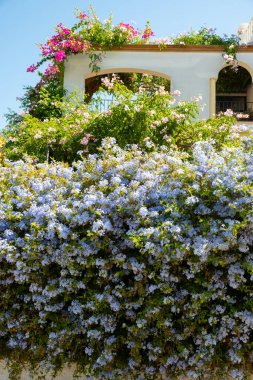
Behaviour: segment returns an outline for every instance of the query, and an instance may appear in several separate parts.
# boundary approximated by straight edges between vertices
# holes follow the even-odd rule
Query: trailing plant
[[[42,58],[35,64],[30,65],[27,69],[28,72],[34,72],[47,62],[48,64],[44,72],[38,72],[40,80],[35,87],[26,87],[24,96],[20,99],[22,108],[33,116],[39,117],[42,120],[51,116],[59,116],[59,110],[53,106],[55,101],[64,96],[63,82],[64,70],[64,62],[68,56],[82,53],[86,53],[89,59],[91,70],[96,72],[100,69],[99,65],[106,51],[114,47],[120,47],[126,44],[130,44],[147,43],[150,38],[154,34],[148,21],[142,31],[130,24],[121,22],[115,26],[112,23],[112,16],[103,22],[99,20],[92,6],[91,5],[87,14],[76,9],[76,16],[78,20],[71,28],[67,28],[61,23],[56,26],[56,33],[43,44],[39,44]],[[20,116],[14,112],[9,112],[6,116],[8,122],[15,124],[20,120]],[[45,97],[49,100],[45,104]]]

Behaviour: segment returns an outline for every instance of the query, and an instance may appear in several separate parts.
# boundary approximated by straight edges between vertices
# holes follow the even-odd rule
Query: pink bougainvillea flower
[[[83,20],[87,17],[89,16],[85,13],[84,12],[80,12],[76,17],[82,20]]]
[[[120,22],[119,25],[121,30],[125,32],[126,30],[130,35],[135,36],[139,33],[134,29],[134,27],[132,25],[123,23],[124,22]]]
[[[90,50],[91,45],[89,41],[84,41],[86,42],[82,42],[82,46],[80,47],[82,47],[82,51],[85,52],[89,52]]]
[[[152,36],[154,36],[154,34],[152,30],[150,29],[152,28],[146,28],[143,33],[142,38],[144,39],[148,38]]]
[[[49,65],[46,69],[44,73],[44,75],[48,76],[50,77],[55,75],[55,74],[60,72],[59,68],[57,67],[59,66],[49,64]]]
[[[62,50],[60,50],[54,54],[56,61],[60,62],[64,60],[66,57],[66,55],[64,51]]]
[[[61,23],[59,24],[58,24],[56,29],[59,35],[67,35],[71,34],[71,33],[70,29],[67,28],[62,25],[62,23]]]
[[[46,56],[53,53],[54,51],[53,47],[51,46],[50,46],[45,45],[41,47],[43,57],[44,56]]]
[[[37,70],[37,66],[36,66],[33,64],[27,68],[27,72],[33,72]]]

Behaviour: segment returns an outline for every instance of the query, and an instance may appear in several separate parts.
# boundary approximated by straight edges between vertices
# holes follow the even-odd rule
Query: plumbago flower
[[[9,366],[16,371],[27,363],[32,371],[53,369],[56,373],[66,364],[76,364],[77,373],[99,379],[177,379],[181,377],[206,379],[243,378],[251,370],[253,325],[252,291],[253,271],[253,160],[252,140],[236,147],[225,147],[217,152],[210,141],[195,142],[189,161],[186,154],[166,147],[144,151],[136,145],[122,150],[111,137],[102,141],[102,151],[68,167],[60,163],[35,165],[30,162],[7,162],[0,169],[0,338],[1,342],[0,357],[8,359]]]

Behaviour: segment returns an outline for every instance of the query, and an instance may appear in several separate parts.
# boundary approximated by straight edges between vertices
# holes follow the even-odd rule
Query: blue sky
[[[39,59],[39,49],[35,44],[44,41],[54,33],[54,26],[61,22],[67,26],[71,27],[75,20],[74,11],[75,7],[84,11],[88,9],[90,2],[78,0],[0,0],[0,16],[1,24],[0,43],[1,49],[0,72],[0,128],[5,125],[4,115],[9,109],[18,110],[19,104],[15,97],[23,95],[23,85],[34,85],[38,79],[36,74],[26,72],[27,67]],[[235,34],[240,23],[249,21],[253,16],[253,0],[168,0],[93,0],[92,4],[100,18],[105,20],[111,12],[115,23],[122,21],[127,22],[135,21],[140,29],[145,26],[145,21],[150,21],[156,37],[165,37],[188,31],[192,28],[196,30],[203,26],[217,28],[218,34]]]

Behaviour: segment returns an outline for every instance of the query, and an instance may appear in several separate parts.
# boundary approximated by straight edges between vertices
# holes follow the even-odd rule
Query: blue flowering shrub
[[[17,379],[22,368],[26,366],[35,373],[51,369],[56,373],[65,365],[74,364],[77,372],[98,379],[178,379],[185,375],[191,379],[243,379],[251,370],[253,351],[253,164],[252,139],[243,138],[240,147],[225,147],[218,153],[210,142],[194,143],[190,161],[186,153],[163,146],[145,151],[134,145],[126,149],[119,148],[113,138],[103,140],[101,153],[88,156],[71,167],[58,163],[33,165],[30,161],[6,162],[0,169],[0,356],[8,362],[11,379]]]

